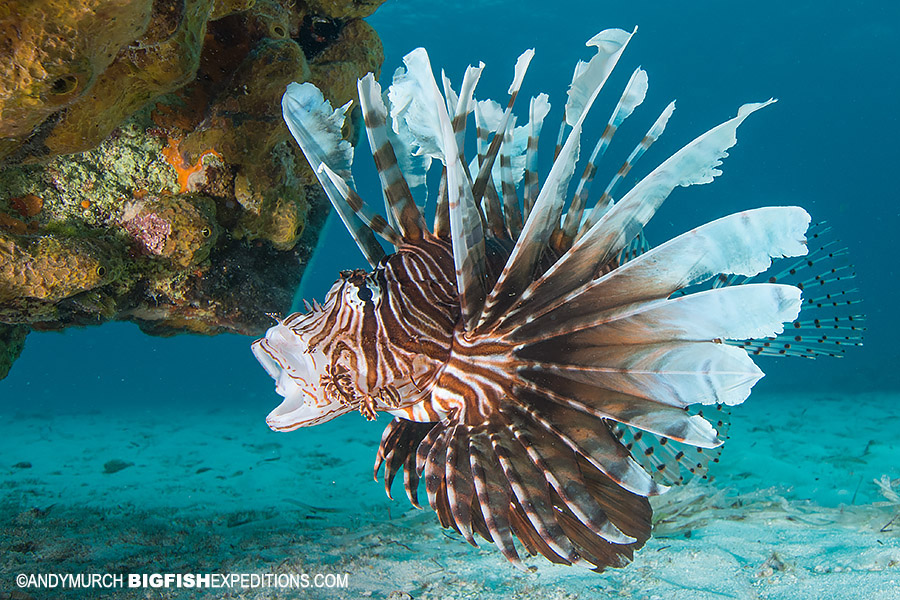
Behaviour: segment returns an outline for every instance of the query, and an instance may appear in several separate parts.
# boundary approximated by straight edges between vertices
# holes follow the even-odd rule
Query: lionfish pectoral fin
[[[853,265],[847,262],[848,249],[840,245],[839,240],[829,239],[830,228],[818,223],[810,228],[808,235],[810,250],[802,259],[789,261],[758,275],[751,274],[743,277],[728,277],[715,281],[716,288],[762,280],[792,285],[803,291],[803,301],[799,317],[791,323],[779,334],[762,338],[729,342],[742,348],[752,355],[769,356],[795,356],[810,358],[820,356],[841,357],[849,347],[861,346],[865,328],[865,315],[858,313],[858,304],[862,301],[858,289],[850,287],[856,276]]]
[[[520,317],[526,314],[532,319],[540,318],[568,303],[570,310],[588,306],[593,312],[642,301],[667,298],[675,292],[710,279],[719,274],[739,274],[753,277],[769,268],[773,258],[804,256],[807,252],[805,233],[811,218],[801,207],[766,207],[733,214],[700,226],[644,253],[605,275],[586,282],[578,279],[580,271],[551,268],[525,291],[521,298],[505,316],[498,331],[504,331],[518,323]]]
[[[716,429],[718,439],[724,443],[712,448],[699,447],[620,423],[615,424],[613,429],[616,436],[651,475],[656,480],[665,485],[681,485],[697,477],[706,479],[710,463],[718,463],[726,440],[730,423],[730,415],[727,405],[718,404],[691,411],[698,417],[708,420]]]
[[[736,144],[736,129],[750,114],[774,102],[770,100],[762,103],[744,105],[740,108],[737,116],[700,136],[665,161],[639,182],[534,283],[520,271],[515,275],[518,243],[505,268],[504,272],[488,299],[479,332],[489,332],[513,305],[522,306],[529,302],[540,286],[545,285],[556,298],[563,298],[593,279],[598,267],[610,263],[649,221],[675,187],[709,183],[722,172],[717,169],[729,148]],[[516,296],[501,293],[508,287],[505,281],[519,279]],[[550,173],[566,158],[568,140]],[[525,231],[519,242],[523,242],[530,226],[526,223]],[[537,203],[529,223],[539,210]]]
[[[416,467],[416,453],[419,445],[433,427],[433,423],[419,423],[396,417],[384,430],[377,455],[374,470],[376,481],[379,468],[384,464],[384,482],[387,495],[392,498],[390,489],[394,479],[400,468],[404,468],[404,482],[406,491],[410,501],[416,508],[420,508],[416,491],[418,487],[419,477]]]

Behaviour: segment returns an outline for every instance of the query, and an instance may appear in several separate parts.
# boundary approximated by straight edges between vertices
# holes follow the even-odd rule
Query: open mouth
[[[346,412],[346,408],[320,397],[316,360],[324,361],[324,357],[306,351],[306,346],[281,331],[273,331],[281,326],[276,326],[268,331],[266,337],[255,341],[251,346],[253,354],[266,371],[276,381],[275,390],[284,400],[267,417],[266,421],[270,428],[277,431],[291,431],[298,428],[319,424]]]
[[[251,346],[253,354],[266,371],[276,381],[276,392],[283,397],[284,401],[273,410],[267,417],[266,421],[270,428],[279,431],[290,431],[303,425],[305,414],[308,410],[304,410],[307,404],[305,391],[288,374],[283,364],[283,359],[265,337],[254,342]]]

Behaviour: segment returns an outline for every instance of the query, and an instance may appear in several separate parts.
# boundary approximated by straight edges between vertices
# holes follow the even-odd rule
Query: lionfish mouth
[[[276,431],[291,431],[300,427],[304,426],[301,417],[306,407],[307,403],[300,392],[287,397],[280,405],[270,412],[266,419],[267,426]]]
[[[298,386],[284,368],[277,352],[265,337],[254,342],[251,347],[253,354],[266,371],[276,381],[276,392],[283,397],[284,401],[280,404],[267,416],[266,421],[270,428],[277,431],[290,431],[304,425],[303,421],[309,419],[304,410],[307,406],[308,399],[302,387]]]
[[[279,324],[269,330],[265,337],[255,341],[251,347],[253,354],[266,371],[275,381],[276,392],[285,399],[265,419],[271,429],[285,432],[326,422],[348,411],[339,404],[323,398],[317,383],[319,379],[315,356],[309,353],[292,339],[284,335],[283,326]]]

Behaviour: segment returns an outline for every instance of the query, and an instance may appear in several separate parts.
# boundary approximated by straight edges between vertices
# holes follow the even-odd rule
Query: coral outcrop
[[[379,36],[362,19],[382,3],[345,0],[12,0],[0,5],[0,53],[12,59],[0,62],[0,379],[18,354],[28,327],[42,330],[130,319],[152,334],[241,332],[255,335],[269,324],[265,314],[286,312],[329,206],[303,156],[294,146],[280,116],[280,97],[289,81],[313,81],[336,106],[354,98],[357,77],[379,71],[383,56]],[[361,124],[356,107],[345,137],[355,143]]]
[[[13,363],[21,353],[24,343],[28,328],[24,326],[10,326],[0,324],[0,379],[5,378],[9,371]]]

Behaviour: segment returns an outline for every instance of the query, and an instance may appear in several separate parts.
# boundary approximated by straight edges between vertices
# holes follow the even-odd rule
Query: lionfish
[[[355,410],[371,421],[379,411],[395,416],[382,435],[375,466],[376,480],[382,464],[387,493],[402,466],[407,496],[417,508],[419,479],[443,527],[454,529],[474,546],[476,533],[521,568],[516,538],[529,554],[593,569],[626,565],[651,534],[651,497],[684,480],[716,459],[726,421],[724,408],[742,403],[763,374],[749,355],[839,355],[846,345],[859,344],[859,315],[797,320],[802,306],[814,310],[851,305],[850,290],[828,291],[801,300],[801,289],[849,280],[848,267],[834,267],[792,285],[781,280],[843,254],[829,243],[808,252],[806,234],[811,217],[800,207],[759,207],[712,221],[650,250],[642,229],[674,188],[712,182],[744,119],[775,101],[743,105],[735,117],[698,136],[617,198],[616,188],[665,128],[675,104],[668,104],[595,202],[587,202],[598,163],[619,127],[645,99],[649,81],[644,69],[634,70],[569,199],[586,116],[634,33],[609,28],[586,42],[596,54],[576,65],[550,171],[540,186],[537,170],[538,139],[550,107],[546,93],[530,99],[527,124],[518,126],[512,111],[534,50],[518,57],[506,107],[473,96],[485,63],[467,67],[458,94],[444,73],[440,90],[424,48],[408,53],[385,94],[371,72],[358,81],[359,104],[382,187],[386,217],[371,209],[358,194],[351,172],[354,148],[341,135],[351,103],[335,110],[312,83],[290,84],[283,98],[283,117],[329,198],[373,270],[344,270],[323,301],[283,319],[252,345],[255,356],[273,378],[284,401],[266,419],[272,430],[288,431],[321,423]],[[441,165],[431,230],[426,224],[427,176],[433,165]],[[466,162],[467,121],[474,111],[477,158]],[[777,273],[764,275],[776,258],[799,257]],[[394,248],[387,255],[376,235]]]

